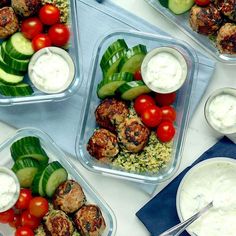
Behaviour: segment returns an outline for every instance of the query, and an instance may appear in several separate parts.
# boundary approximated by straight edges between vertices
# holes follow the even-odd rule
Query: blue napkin
[[[136,213],[137,217],[141,220],[151,234],[151,235],[156,236],[160,234],[166,230],[180,222],[177,214],[176,205],[176,196],[178,187],[182,179],[188,170],[198,163],[204,160],[216,157],[227,157],[236,158],[236,146],[231,140],[226,137],[224,137],[220,140],[213,146],[198,158],[192,165],[188,167],[183,171],[165,188],[159,193],[142,208]],[[190,236],[186,231],[181,234],[181,236]]]

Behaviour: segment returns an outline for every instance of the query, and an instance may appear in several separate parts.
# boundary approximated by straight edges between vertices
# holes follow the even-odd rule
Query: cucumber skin
[[[36,174],[34,177],[31,187],[32,193],[36,195],[38,194],[43,197],[46,195],[44,191],[43,192],[42,181],[42,175],[43,177],[44,168],[42,169],[40,169]]]
[[[169,0],[159,0],[160,3],[163,7],[168,8],[168,6]]]
[[[0,82],[0,94],[2,94],[4,96],[10,96],[14,97],[21,96],[27,96],[32,95],[34,91],[33,90],[30,85],[23,83],[18,84],[14,85],[8,85]]]

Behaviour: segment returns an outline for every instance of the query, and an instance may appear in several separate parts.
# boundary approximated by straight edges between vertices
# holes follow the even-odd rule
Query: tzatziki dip
[[[148,53],[145,57],[141,66],[141,71],[143,80],[148,87],[152,90],[156,92],[163,93],[170,93],[175,91],[179,89],[183,84],[187,76],[187,64],[185,59],[183,55],[177,50],[173,48],[165,47],[161,47],[153,50]]]
[[[185,220],[189,218],[212,201],[214,206],[193,223],[187,229],[190,234],[195,236],[235,236],[236,228],[236,174],[236,161],[229,158],[214,158],[200,163],[191,169],[185,176],[180,185],[177,196],[178,213],[181,220]]]

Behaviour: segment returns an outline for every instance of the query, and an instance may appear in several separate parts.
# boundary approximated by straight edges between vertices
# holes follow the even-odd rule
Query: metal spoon
[[[202,215],[211,208],[213,207],[213,201],[212,201],[198,212],[188,219],[176,225],[159,235],[160,236],[177,236],[179,235],[191,224]]]

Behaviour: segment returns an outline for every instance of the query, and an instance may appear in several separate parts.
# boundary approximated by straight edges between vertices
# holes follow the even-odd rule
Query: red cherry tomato
[[[141,73],[140,69],[139,71],[138,69],[134,74],[134,79],[137,80],[143,80]]]
[[[160,108],[154,105],[152,105],[145,109],[141,115],[141,118],[144,124],[149,127],[155,127],[160,123],[162,118],[162,114]]]
[[[22,21],[21,30],[21,31],[25,37],[29,39],[33,39],[36,35],[40,34],[43,30],[43,25],[39,19],[35,17],[30,17],[32,18],[28,18]]]
[[[51,26],[48,32],[48,34],[50,38],[53,45],[60,47],[64,46],[69,42],[70,34],[69,28],[66,25],[62,24],[56,24],[52,26]]]
[[[174,102],[176,98],[176,93],[174,92],[172,93],[166,94],[162,94],[156,93],[155,95],[155,99],[158,105],[161,106],[168,106],[174,103]]]
[[[168,121],[164,121],[160,123],[156,131],[157,138],[162,142],[167,142],[171,141],[175,134],[175,129],[172,122]]]
[[[32,46],[35,51],[37,51],[43,48],[51,46],[51,41],[48,35],[44,34],[39,34],[33,38],[32,42]]]
[[[32,229],[36,229],[39,225],[40,223],[40,219],[30,214],[29,210],[24,210],[26,211],[22,212],[21,217],[21,222],[22,226],[27,226]]]
[[[210,4],[210,0],[195,0],[195,3],[200,6],[206,6]]]
[[[0,215],[0,223],[5,223],[3,224],[8,223],[9,223],[13,221],[14,217],[14,211],[12,208],[4,212],[1,212]]]
[[[22,226],[18,228],[17,227],[15,234],[15,236],[34,236],[34,233],[32,229],[26,226]]]
[[[32,194],[31,190],[27,189],[21,189],[20,192],[19,197],[15,205],[16,208],[19,209],[27,209],[29,205],[29,203],[32,198]]]
[[[59,22],[60,18],[60,10],[55,6],[49,4],[45,4],[40,10],[39,13],[39,17],[42,23],[46,25],[52,25],[58,22]]]
[[[155,105],[155,100],[149,95],[144,94],[139,96],[135,99],[134,106],[134,108],[137,114],[141,115],[144,110],[150,106]]]
[[[29,210],[30,214],[36,217],[42,217],[47,213],[49,209],[49,205],[47,199],[46,199],[42,197],[34,197],[30,202],[29,206]]]
[[[164,120],[168,121],[168,120],[172,122],[174,122],[176,118],[176,112],[174,108],[170,106],[164,106],[160,108],[162,112],[162,120]]]
[[[9,223],[10,226],[14,228],[19,228],[17,227],[21,226],[21,218],[20,214],[15,214],[12,222]]]

